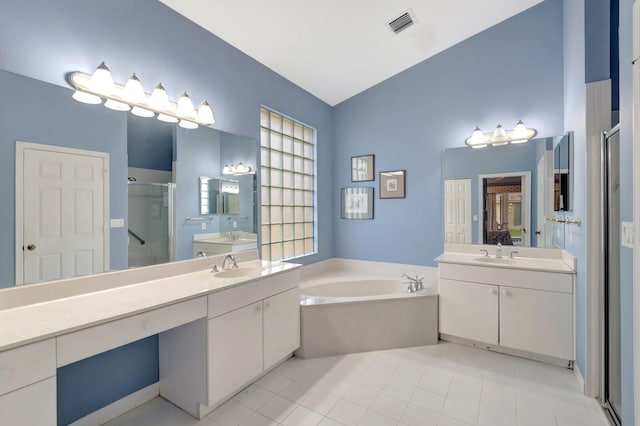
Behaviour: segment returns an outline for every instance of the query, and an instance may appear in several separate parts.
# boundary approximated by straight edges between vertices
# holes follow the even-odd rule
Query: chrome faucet
[[[498,241],[496,248],[496,258],[500,259],[501,257],[502,259],[502,244],[499,242]]]
[[[224,259],[222,265],[222,269],[234,269],[238,268],[237,262],[235,258],[232,254],[228,254]],[[231,267],[232,268],[226,268],[226,265],[228,260],[232,262]]]
[[[196,257],[202,257],[206,258],[207,256],[206,252],[202,251],[200,251],[196,253]]]
[[[479,251],[483,253],[483,257],[489,257],[488,250],[484,249],[482,249]]]
[[[514,259],[514,254],[516,254],[519,252],[515,250],[511,250],[509,253],[509,257],[510,259]]]
[[[404,284],[408,284],[407,292],[410,293],[415,293],[415,292],[423,290],[423,281],[424,277],[418,278],[418,276],[412,277],[404,273],[401,277],[409,280]]]

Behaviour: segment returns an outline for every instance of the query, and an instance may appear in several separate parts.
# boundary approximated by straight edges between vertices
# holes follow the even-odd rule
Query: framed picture
[[[380,199],[401,198],[405,198],[406,194],[405,185],[406,170],[400,170],[398,171],[394,171],[380,172],[380,177],[379,181],[380,189]]]
[[[351,182],[373,181],[375,179],[374,160],[374,155],[373,154],[369,155],[351,157]]]
[[[341,218],[348,219],[373,219],[373,205],[374,197],[373,193],[374,187],[365,187],[363,188],[342,188],[341,193]]]

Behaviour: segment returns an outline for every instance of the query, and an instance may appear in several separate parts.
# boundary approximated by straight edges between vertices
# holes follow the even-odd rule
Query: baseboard
[[[584,394],[585,388],[585,381],[583,377],[579,367],[576,362],[573,369],[574,373],[574,374],[578,383],[580,393]]]
[[[141,389],[118,400],[81,418],[70,424],[70,426],[85,426],[103,424],[139,406],[144,404],[159,395],[159,382],[153,384]]]

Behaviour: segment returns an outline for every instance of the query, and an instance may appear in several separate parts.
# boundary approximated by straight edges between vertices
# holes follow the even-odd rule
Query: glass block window
[[[315,130],[299,122],[265,108],[261,108],[261,210],[262,260],[284,260],[315,253],[316,248],[315,203],[315,169],[314,165],[315,147]]]

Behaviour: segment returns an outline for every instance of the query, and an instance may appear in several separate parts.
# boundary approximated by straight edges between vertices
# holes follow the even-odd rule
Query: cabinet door
[[[439,279],[439,332],[450,335],[492,344],[498,344],[498,286],[441,279]]]
[[[300,343],[300,312],[299,289],[295,288],[263,300],[264,310],[264,369],[269,368],[299,347]]]
[[[260,301],[209,320],[208,325],[208,395],[209,405],[212,405],[236,391],[262,373],[262,302]]]
[[[507,287],[501,287],[500,298],[500,344],[507,347],[553,356],[569,360],[573,360],[573,336],[572,332],[573,316],[573,307],[572,294]]]

